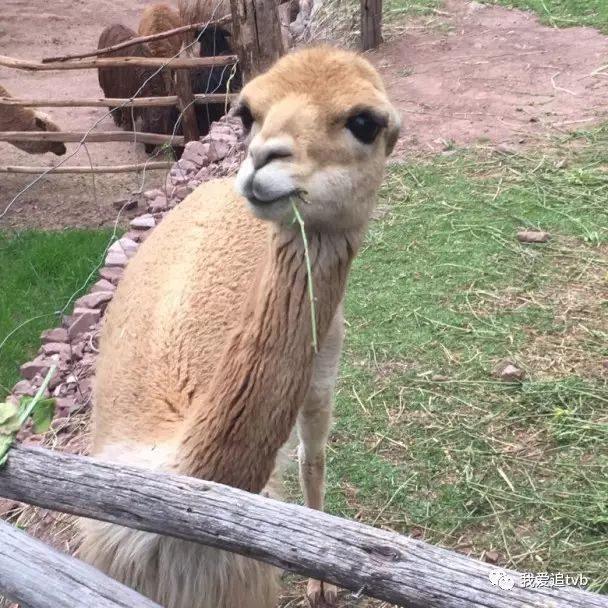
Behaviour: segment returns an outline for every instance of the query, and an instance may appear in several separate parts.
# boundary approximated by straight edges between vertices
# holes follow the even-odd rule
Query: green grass
[[[432,14],[441,7],[441,0],[385,0],[383,3],[383,13],[385,17],[389,17],[403,15],[411,16]]]
[[[504,5],[510,8],[516,8],[534,11],[538,14],[542,22],[558,27],[577,26],[592,26],[608,34],[608,3],[604,0],[481,0],[481,2]]]
[[[5,394],[19,378],[18,370],[20,365],[34,356],[40,345],[40,332],[59,323],[61,317],[56,313],[64,308],[72,296],[85,286],[90,274],[100,261],[103,252],[111,237],[111,230],[69,230],[61,232],[43,232],[29,231],[16,234],[0,233],[0,345],[0,393]]]
[[[602,129],[563,141],[552,156],[507,156],[492,152],[458,150],[429,162],[391,167],[379,206],[383,217],[373,224],[367,244],[354,265],[347,301],[348,332],[336,404],[336,422],[329,449],[328,510],[409,534],[481,557],[497,553],[499,563],[530,572],[585,573],[591,589],[608,591],[608,392],[606,363],[608,359],[608,132]],[[524,384],[499,382],[492,374],[496,363],[510,357],[526,369]],[[543,245],[521,245],[515,238],[518,229],[547,229],[553,237]],[[288,485],[295,500],[300,496],[293,472]]]

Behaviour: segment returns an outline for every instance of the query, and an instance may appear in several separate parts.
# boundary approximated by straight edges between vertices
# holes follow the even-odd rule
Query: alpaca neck
[[[272,473],[278,451],[288,438],[310,383],[314,353],[305,248],[300,232],[294,229],[273,229],[270,234],[268,255],[260,268],[244,306],[241,324],[230,336],[207,393],[192,405],[191,413],[184,423],[184,431],[178,454],[178,470],[183,474],[215,481],[257,493],[263,489]],[[361,233],[331,234],[313,232],[308,235],[309,256],[314,280],[315,314],[318,343],[321,346],[344,294],[348,271],[360,241]]]

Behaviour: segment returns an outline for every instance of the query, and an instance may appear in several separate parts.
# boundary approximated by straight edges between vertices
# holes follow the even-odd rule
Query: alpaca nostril
[[[254,149],[250,149],[250,153],[253,164],[255,170],[258,170],[274,161],[285,159],[292,157],[293,155],[292,147],[288,144],[284,142],[275,142],[270,145],[264,145]]]

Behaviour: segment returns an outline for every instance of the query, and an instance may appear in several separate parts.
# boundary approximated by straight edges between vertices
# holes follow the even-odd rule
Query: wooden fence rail
[[[232,65],[237,62],[237,57],[233,55],[217,56],[212,57],[174,58],[130,57],[99,58],[79,61],[46,63],[19,59],[7,56],[0,55],[0,66],[16,69],[35,71],[69,70],[124,66],[163,67],[170,69],[177,69],[201,67],[212,67]]]
[[[31,131],[10,131],[0,132],[0,141],[48,141],[69,143],[72,142],[79,142],[83,140],[87,143],[102,143],[115,141],[126,142],[148,143],[161,145],[167,143],[175,145],[184,145],[184,137],[169,135],[129,131],[88,132],[73,132]]]
[[[60,62],[91,57],[130,47],[137,44],[160,40],[194,30],[201,30],[209,28],[213,28],[227,24],[231,21],[231,16],[227,16],[215,21],[204,22],[183,26],[155,34],[146,36],[136,37],[115,45],[80,54],[53,57],[43,58],[41,63],[49,63]]]
[[[37,175],[45,173],[66,174],[94,174],[117,173],[125,173],[158,170],[168,170],[172,168],[175,163],[168,161],[157,161],[153,162],[108,166],[104,165],[92,166],[78,166],[36,167],[15,165],[11,166],[0,166],[0,174],[4,173],[19,174],[35,174]]]
[[[178,96],[153,97],[121,98],[58,99],[27,99],[8,97],[0,97],[0,106],[50,107],[112,107],[116,106],[127,107],[154,107],[173,106],[178,103]],[[195,103],[201,105],[212,103],[222,103],[226,101],[231,102],[238,96],[234,94],[228,94],[221,93],[217,94],[194,94]]]
[[[103,574],[87,564],[52,549],[43,543],[14,528],[8,524],[0,521],[0,593],[28,608],[160,608],[157,604]]]
[[[496,567],[420,541],[295,505],[283,503],[218,484],[185,477],[114,465],[72,455],[16,445],[10,452],[7,465],[0,471],[0,496],[52,509],[197,542],[249,556],[301,574],[329,581],[348,589],[410,608],[608,608],[608,598],[573,588],[530,588],[517,586],[507,591],[491,584],[489,576]],[[517,581],[520,575],[508,572]]]

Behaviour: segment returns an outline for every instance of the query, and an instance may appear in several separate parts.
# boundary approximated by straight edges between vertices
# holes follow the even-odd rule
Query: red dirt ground
[[[440,14],[424,21],[405,23],[391,41],[372,54],[373,61],[383,74],[392,98],[398,106],[403,118],[402,136],[397,149],[398,156],[422,151],[438,152],[451,145],[486,143],[511,147],[536,146],[551,136],[589,127],[608,111],[608,73],[593,75],[593,71],[608,63],[608,37],[590,28],[557,29],[541,25],[533,14],[460,0],[447,0]]]

